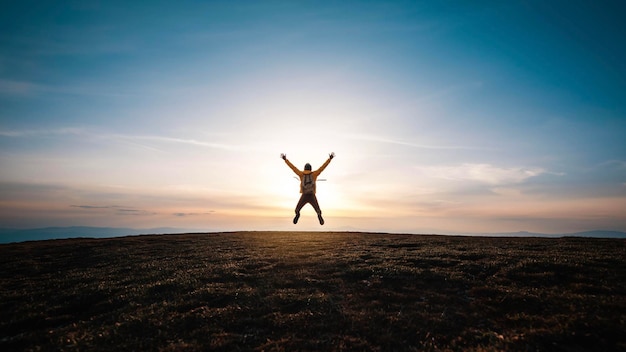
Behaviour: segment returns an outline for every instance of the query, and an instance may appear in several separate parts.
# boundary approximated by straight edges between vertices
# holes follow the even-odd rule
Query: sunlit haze
[[[626,231],[626,30],[624,2],[562,1],[176,1],[16,1],[4,4],[0,22],[0,227],[92,226],[145,228],[168,227],[203,230],[352,230],[425,233],[535,232],[560,233],[602,229]],[[320,226],[312,208],[307,205],[297,226],[291,222],[299,194],[299,181],[279,156],[283,152],[300,169],[308,162],[318,169],[333,151],[337,155],[320,177],[317,195],[327,224]]]

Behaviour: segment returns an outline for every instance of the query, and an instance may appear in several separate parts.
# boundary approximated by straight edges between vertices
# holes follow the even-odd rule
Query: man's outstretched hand
[[[335,153],[333,152],[329,154],[329,159],[333,159],[335,157]]]
[[[286,154],[282,153],[280,154],[282,155],[280,155],[283,160],[286,160]]]

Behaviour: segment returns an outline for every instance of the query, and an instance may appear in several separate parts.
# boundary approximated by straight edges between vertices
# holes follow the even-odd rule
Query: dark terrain
[[[243,232],[233,233],[137,236],[105,239],[78,239],[39,241],[0,245],[0,349],[4,351],[59,350],[122,351],[279,350],[403,350],[626,351],[626,239],[466,237],[353,233]]]

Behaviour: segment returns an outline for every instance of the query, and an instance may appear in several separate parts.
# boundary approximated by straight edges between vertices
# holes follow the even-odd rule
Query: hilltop
[[[623,239],[504,237],[472,237],[316,232],[239,232],[229,233],[134,236],[102,239],[73,239],[0,244],[0,347],[4,350],[161,350],[165,351],[240,350],[487,350],[559,350],[563,351],[626,350],[626,263],[626,243]]]

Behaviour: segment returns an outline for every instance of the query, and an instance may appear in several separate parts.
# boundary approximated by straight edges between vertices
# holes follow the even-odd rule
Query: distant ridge
[[[160,234],[195,233],[212,232],[212,230],[208,230],[188,229],[165,227],[145,229],[121,228],[74,226],[70,227],[53,227],[30,229],[0,229],[0,244],[5,243],[58,239],[75,238],[104,238],[128,236],[147,234]],[[548,234],[528,232],[524,231],[504,233],[459,233],[450,235],[480,236],[491,237],[545,237],[549,238],[568,237],[609,238],[626,238],[626,232],[599,230],[582,232],[559,234]],[[355,231],[366,233],[373,231]],[[353,229],[347,232],[354,232]]]
[[[624,232],[612,231],[607,231],[600,230],[596,231],[593,231],[581,232],[563,235],[561,236],[589,237],[600,238],[626,238],[626,233]]]
[[[595,230],[593,231],[589,231],[572,233],[556,234],[552,234],[536,233],[524,231],[504,233],[491,233],[469,234],[475,236],[503,237],[548,237],[552,238],[565,237],[578,237],[601,238],[626,238],[626,232],[615,231],[599,230]]]
[[[189,232],[189,229],[170,228],[168,227],[145,229],[119,228],[99,227],[74,226],[70,227],[53,227],[30,229],[0,229],[0,243],[6,243],[55,239],[78,238],[106,238],[145,234],[168,234]]]

